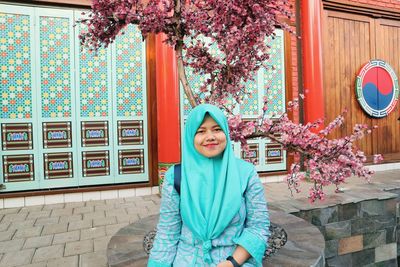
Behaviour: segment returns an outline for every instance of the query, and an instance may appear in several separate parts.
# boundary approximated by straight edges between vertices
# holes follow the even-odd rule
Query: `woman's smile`
[[[202,155],[206,157],[211,158],[220,155],[225,149],[227,142],[226,136],[224,132],[211,116],[206,115],[202,123],[196,132],[194,139],[194,145],[196,150]]]

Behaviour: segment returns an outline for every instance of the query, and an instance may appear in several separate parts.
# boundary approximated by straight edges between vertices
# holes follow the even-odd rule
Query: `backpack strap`
[[[181,177],[181,164],[178,164],[174,165],[174,187],[178,194],[179,196],[180,194]]]

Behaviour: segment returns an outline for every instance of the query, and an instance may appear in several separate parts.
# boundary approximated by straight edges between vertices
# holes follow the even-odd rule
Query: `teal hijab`
[[[227,120],[223,112],[215,106],[208,104],[201,104],[193,109],[189,115],[186,122],[182,152],[181,207],[180,205],[182,219],[185,224],[192,232],[195,238],[202,241],[204,259],[206,263],[212,263],[210,252],[212,245],[211,241],[216,238],[222,233],[239,210],[241,205],[241,198],[248,179],[253,169],[250,165],[241,160],[237,159],[234,155],[231,142],[229,138],[229,130]],[[194,142],[194,138],[197,130],[208,113],[222,129],[226,136],[227,142],[225,150],[219,155],[213,158],[208,158],[202,155],[195,149]]]

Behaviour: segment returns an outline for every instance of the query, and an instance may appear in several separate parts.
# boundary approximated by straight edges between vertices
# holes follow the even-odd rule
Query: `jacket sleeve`
[[[244,194],[247,213],[244,228],[236,243],[246,249],[253,258],[260,264],[261,264],[264,253],[267,247],[268,238],[270,234],[269,229],[270,224],[268,211],[264,193],[264,189],[256,171],[254,170],[253,174],[248,182],[247,188]]]
[[[181,230],[181,219],[179,207],[180,197],[174,188],[174,177],[173,166],[166,173],[162,190],[162,195],[160,211],[160,218],[157,227],[157,232],[150,255],[148,263],[148,267],[171,267],[176,256],[177,246],[180,238]]]

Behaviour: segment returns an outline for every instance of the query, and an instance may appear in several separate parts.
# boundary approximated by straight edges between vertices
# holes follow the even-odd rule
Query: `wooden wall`
[[[348,109],[345,125],[333,134],[333,138],[351,134],[353,125],[357,123],[364,123],[370,126],[378,125],[378,129],[373,134],[368,136],[357,143],[358,147],[369,155],[379,153],[384,154],[389,161],[400,159],[400,123],[398,120],[400,107],[399,103],[387,118],[377,119],[369,117],[361,108],[356,98],[355,87],[355,79],[361,67],[371,59],[381,59],[391,65],[397,75],[400,76],[400,22],[395,20],[379,19],[369,16],[329,10],[324,10],[323,18],[324,72],[325,114],[328,122],[332,120],[345,109]]]

